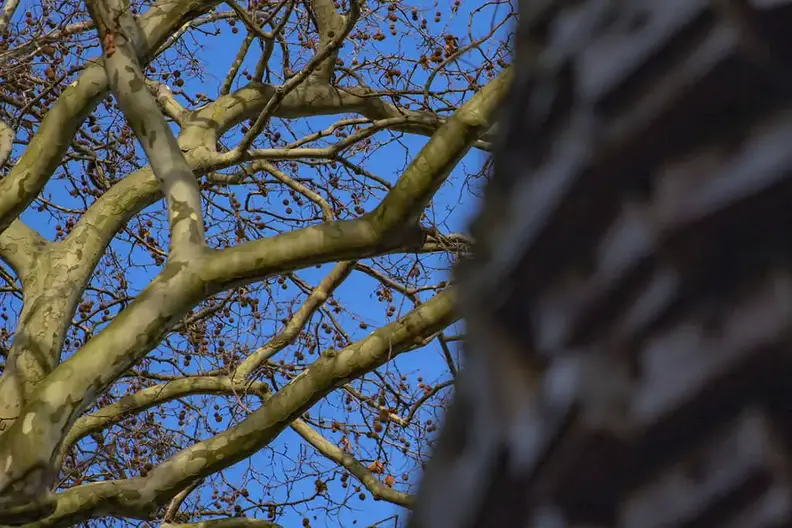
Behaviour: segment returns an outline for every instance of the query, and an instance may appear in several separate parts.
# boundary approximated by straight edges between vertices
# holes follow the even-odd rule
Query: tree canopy
[[[465,209],[485,173],[496,111],[510,82],[508,33],[516,11],[503,1],[429,4],[420,0],[226,0],[85,0],[6,0],[0,18],[0,459],[0,525],[53,526],[236,526],[393,524],[399,509],[368,506],[367,498],[408,508],[458,367],[455,345],[461,334],[447,271],[472,242],[463,232]]]

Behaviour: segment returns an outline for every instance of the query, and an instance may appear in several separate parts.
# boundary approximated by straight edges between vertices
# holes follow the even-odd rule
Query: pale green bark
[[[9,174],[0,181],[0,233],[30,204],[39,193],[61,160],[81,123],[106,94],[109,88],[101,59],[85,70],[76,83],[66,88],[54,106],[48,111],[37,132],[20,159]],[[147,64],[155,52],[173,32],[187,21],[219,4],[216,0],[159,0],[138,20],[143,33],[138,54],[142,64]]]
[[[51,497],[56,510],[47,518],[33,525],[37,527],[68,526],[78,521],[101,515],[114,515],[142,519],[147,519],[183,489],[197,480],[230,466],[254,453],[269,443],[313,405],[333,390],[391,360],[457,320],[454,308],[455,298],[451,289],[440,293],[399,320],[374,331],[371,335],[339,351],[330,350],[278,392],[267,398],[263,405],[237,425],[212,438],[198,443],[172,456],[158,465],[145,477],[77,486]],[[354,469],[354,461],[340,458],[340,463]],[[383,498],[390,496],[387,491],[374,487]],[[407,497],[390,497],[408,504]],[[319,447],[326,448],[325,444],[313,437]],[[364,482],[370,479],[355,469]]]
[[[206,249],[206,245],[199,187],[174,135],[161,112],[156,100],[147,87],[135,50],[141,47],[142,32],[135,18],[129,10],[129,4],[118,0],[87,0],[87,7],[97,24],[99,35],[105,45],[105,68],[112,92],[144,151],[168,204],[170,234],[169,261],[173,262],[188,261],[198,257]]]
[[[12,149],[15,136],[15,131],[4,122],[0,120],[0,168],[4,165],[10,156]]]
[[[41,257],[34,260],[27,257],[29,275],[35,275],[39,285],[27,288],[24,316],[6,364],[6,369],[0,381],[0,426],[0,434],[15,420],[24,401],[40,379],[47,375],[59,359],[65,331],[85,286],[105,248],[117,230],[103,236],[104,244],[87,244],[89,239],[94,240],[98,227],[88,222],[77,227],[66,241],[57,244],[41,245],[39,236],[27,228],[28,243],[21,245],[19,235],[25,228],[17,226],[13,240],[9,241],[4,232],[39,193],[57,167],[83,120],[107,93],[109,86],[101,59],[87,67],[76,82],[67,87],[49,111],[23,154],[14,167],[0,182],[0,256],[7,261],[22,259],[17,248],[29,254],[29,247],[37,246]],[[210,9],[219,2],[213,0],[160,0],[138,19],[142,32],[137,55],[144,64],[150,61],[155,50],[186,21]],[[3,504],[3,484],[0,482],[0,512]],[[12,241],[16,247],[7,247]]]
[[[160,0],[142,16],[117,19],[101,12],[108,6],[98,1],[91,6],[101,36],[114,21],[121,23],[130,40],[120,37],[115,53],[88,66],[75,84],[68,87],[54,104],[21,158],[0,183],[0,255],[18,274],[24,289],[24,308],[0,383],[0,518],[4,522],[40,519],[57,510],[39,525],[66,525],[74,521],[108,514],[146,519],[184,487],[263,448],[288,425],[319,399],[348,380],[363,375],[453,322],[453,294],[442,293],[401,320],[340,352],[326,354],[236,427],[171,457],[142,478],[79,486],[54,496],[49,491],[67,449],[86,434],[104,428],[129,414],[183,395],[238,390],[255,369],[289,343],[360,259],[392,252],[426,250],[418,218],[450,171],[485,132],[494,108],[503,95],[511,74],[505,73],[478,92],[449,119],[398,108],[364,88],[339,89],[328,84],[337,46],[351,29],[357,13],[342,16],[325,0],[310,2],[320,34],[320,50],[309,66],[280,87],[253,82],[195,111],[185,110],[163,85],[153,85],[156,96],[150,93],[141,69],[183,25],[218,4],[213,0]],[[308,298],[281,335],[243,361],[232,378],[186,379],[169,384],[158,394],[145,390],[88,416],[82,416],[100,394],[157,345],[191,308],[215,293],[289,271],[327,262],[341,262]],[[116,182],[90,206],[63,242],[51,243],[17,219],[51,177],[84,119],[111,87],[152,164]],[[326,221],[306,228],[222,250],[205,249],[196,178],[249,159],[319,205]],[[138,213],[164,196],[168,199],[171,224],[171,250],[166,268],[112,322],[64,362],[60,356],[65,335],[83,291],[112,239]],[[345,148],[385,128],[432,136],[429,142],[375,210],[352,220],[334,221],[331,206],[262,160],[336,156]],[[227,155],[216,151],[217,139],[229,128],[252,118],[263,124],[269,115],[286,118],[354,112],[373,121],[369,127],[328,149],[289,148],[276,151],[239,149]],[[383,485],[350,456],[302,426],[302,436],[324,455],[350,470],[377,496],[406,506],[410,498]],[[7,156],[9,132],[0,126],[0,158]],[[181,125],[178,140],[172,136],[161,111]]]

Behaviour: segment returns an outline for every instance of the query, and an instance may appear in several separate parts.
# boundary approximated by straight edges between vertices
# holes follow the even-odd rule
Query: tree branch
[[[323,219],[327,222],[335,220],[335,215],[330,205],[321,195],[290,177],[287,174],[268,162],[261,160],[251,164],[251,170],[255,172],[262,170],[270,174],[276,179],[291,189],[307,198],[318,206],[322,212]]]
[[[291,426],[295,431],[321,454],[345,468],[354,476],[376,497],[401,506],[410,508],[415,498],[411,495],[391,488],[379,481],[376,476],[354,457],[336,446],[299,418],[294,420]]]
[[[227,154],[231,159],[241,159],[254,140],[264,129],[274,111],[287,95],[308,79],[311,73],[325,60],[338,50],[354,27],[360,15],[360,9],[359,0],[350,0],[349,13],[346,17],[345,23],[340,32],[332,36],[325,47],[321,48],[317,54],[309,60],[305,67],[276,89],[274,94],[268,101],[240,142],[232,151]]]
[[[330,48],[333,39],[337,34],[343,31],[346,21],[344,16],[338,13],[331,0],[310,0],[309,4],[316,24],[319,37],[319,45],[320,49]],[[325,84],[329,84],[338,54],[338,48],[332,50],[327,58],[312,72],[309,83],[314,82]]]
[[[100,59],[84,70],[77,81],[66,88],[41,122],[37,131],[13,169],[0,182],[0,232],[4,231],[28,206],[47,182],[69,147],[79,126],[106,94],[109,87],[102,60]],[[142,32],[141,47],[138,51],[138,57],[142,64],[148,64],[157,48],[180,26],[197,15],[214,7],[220,0],[159,0],[138,19]]]
[[[15,219],[0,236],[0,256],[14,271],[22,282],[23,286],[28,283],[35,264],[41,253],[49,244],[40,234],[20,221]]]
[[[0,119],[0,170],[8,160],[11,154],[15,137],[15,131],[3,121]],[[2,33],[1,28],[0,33]]]
[[[201,481],[196,481],[182,490],[172,498],[167,507],[163,517],[163,523],[160,527],[164,526],[173,520],[179,509],[188,496],[199,486]]]
[[[125,417],[181,397],[196,394],[226,394],[251,392],[258,395],[262,395],[268,392],[268,386],[262,382],[248,382],[244,380],[235,380],[225,377],[203,376],[196,376],[178,379],[149,387],[128,395],[120,400],[93,413],[79,418],[70,429],[64,440],[60,450],[59,460],[62,460],[68,452],[79,440],[92,433],[107,428]]]
[[[128,123],[141,145],[159,182],[168,204],[170,235],[169,259],[180,261],[192,260],[206,249],[205,230],[202,216],[200,191],[196,180],[169,126],[165,120],[154,97],[146,87],[145,78],[137,59],[135,49],[141,47],[141,31],[128,5],[121,0],[87,0],[86,4],[98,30],[99,37],[104,49],[104,65],[111,89]]]
[[[195,481],[246,458],[267,445],[297,418],[333,390],[392,360],[403,352],[457,320],[454,310],[455,296],[450,289],[437,295],[402,318],[373,332],[367,337],[339,351],[328,350],[314,363],[237,425],[211,438],[196,444],[172,456],[153,468],[146,477],[137,477],[124,480],[93,483],[72,488],[54,497],[57,508],[49,518],[37,523],[37,527],[65,526],[100,515],[112,515],[148,520],[181,490]]]
[[[309,295],[303,304],[291,318],[282,332],[251,354],[239,365],[234,374],[234,379],[241,380],[247,378],[262,364],[293,341],[308,322],[312,316],[333,292],[349,275],[357,262],[351,261],[338,263],[331,271]]]
[[[438,188],[489,125],[490,117],[506,93],[512,77],[511,69],[506,69],[486,85],[454,113],[437,131],[405,170],[399,181],[372,213],[372,217],[378,229],[386,232],[396,228],[405,222],[416,221]]]
[[[243,379],[235,381],[228,378],[208,377],[194,377],[175,380],[143,389],[120,400],[90,415],[80,418],[70,430],[61,449],[60,457],[61,461],[71,448],[81,439],[90,434],[104,429],[116,423],[123,418],[150,408],[188,395],[205,394],[231,394],[252,393],[260,397],[265,402],[270,396],[267,385],[262,382],[247,382]],[[409,507],[413,499],[410,495],[397,491],[383,484],[359,461],[330,442],[299,418],[289,425],[320,453],[350,471],[375,496],[398,505]]]
[[[511,73],[507,70],[482,89],[439,128],[383,201],[373,212],[353,220],[329,222],[218,251],[212,251],[198,259],[168,263],[160,275],[100,333],[52,371],[27,399],[23,417],[0,437],[0,464],[5,464],[6,472],[0,474],[0,512],[7,505],[48,500],[46,496],[56,470],[52,465],[67,430],[82,410],[91,405],[103,390],[158,344],[167,331],[193,306],[209,295],[278,273],[332,261],[354,260],[385,253],[399,248],[420,246],[424,238],[416,222],[432,195],[487,125],[488,118],[506,90]],[[83,217],[76,227],[83,225],[99,237],[84,239],[80,247],[87,252],[97,251],[99,244],[109,243],[113,227],[123,225],[128,213],[157,196],[158,185],[148,172],[149,182],[126,178],[105,194],[104,199],[115,190],[113,209],[95,209],[100,200]],[[410,235],[422,240],[409,240]],[[21,488],[23,492],[9,492]]]
[[[175,98],[170,87],[163,83],[147,79],[146,83],[155,95],[158,105],[162,112],[176,123],[182,125],[182,117],[186,110]]]

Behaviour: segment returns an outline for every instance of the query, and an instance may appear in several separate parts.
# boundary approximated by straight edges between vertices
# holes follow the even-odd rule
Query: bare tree
[[[233,0],[160,0],[130,4],[122,0],[25,4],[7,0],[0,18],[0,258],[4,261],[0,337],[0,524],[63,527],[110,517],[180,526],[269,526],[283,514],[300,514],[306,527],[321,512],[321,525],[367,495],[409,508],[411,485],[433,435],[435,414],[447,397],[458,366],[449,343],[458,338],[443,331],[456,321],[454,293],[440,275],[471,241],[448,230],[438,189],[467,194],[469,176],[460,164],[472,147],[488,151],[493,115],[510,81],[506,30],[515,13],[505,2],[427,9],[403,1],[255,0],[244,6]],[[221,55],[201,56],[221,32],[236,34],[237,51],[224,78],[213,84],[204,70]],[[446,362],[441,374],[425,379],[399,364],[403,352],[432,349]],[[351,276],[384,304],[382,317],[341,299]],[[277,439],[288,428],[301,439],[298,449],[278,448]],[[406,160],[402,168],[393,154],[401,149]]]

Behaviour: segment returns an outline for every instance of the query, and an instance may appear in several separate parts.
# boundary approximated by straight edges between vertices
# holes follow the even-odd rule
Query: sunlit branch
[[[158,104],[162,112],[176,123],[182,125],[182,116],[186,110],[175,98],[171,89],[166,84],[146,79],[146,83],[155,95]]]
[[[10,21],[19,5],[19,0],[6,0],[0,13],[0,34],[4,33]]]
[[[14,167],[0,182],[0,233],[28,207],[46,183],[66,152],[83,120],[103,98],[110,88],[101,59],[85,69],[76,81],[64,89],[57,101],[46,114],[24,152]],[[148,64],[157,48],[184,22],[184,18],[191,18],[215,6],[220,0],[159,0],[137,19],[142,31],[141,47],[138,51],[142,64]]]
[[[414,499],[412,495],[396,490],[380,482],[377,477],[352,455],[344,451],[329,441],[323,436],[300,419],[295,419],[290,427],[295,431],[321,454],[348,470],[354,476],[377,498],[405,507],[410,507]]]
[[[49,244],[43,237],[17,219],[0,235],[0,258],[8,264],[13,269],[24,285],[29,281],[29,274],[34,272],[34,266],[42,251]]]
[[[227,95],[231,90],[233,83],[244,60],[255,37],[253,33],[249,32],[243,41],[219,91],[220,96]]]
[[[170,244],[169,259],[186,260],[195,258],[206,246],[199,187],[174,135],[164,118],[153,95],[146,87],[145,78],[135,52],[136,48],[141,48],[142,33],[135,18],[121,0],[87,0],[87,6],[97,27],[104,51],[104,64],[113,94],[148,158],[168,203],[170,231]]]
[[[16,134],[14,130],[3,121],[0,119],[0,170],[8,160],[11,154],[13,146],[13,142]]]
[[[163,461],[149,472],[147,476],[114,481],[98,482],[71,488],[55,496],[57,510],[39,526],[62,526],[102,514],[109,514],[148,520],[163,506],[190,484],[246,458],[268,444],[297,418],[330,392],[350,380],[361,376],[392,360],[458,319],[454,311],[455,297],[452,291],[448,290],[437,295],[402,318],[374,331],[368,336],[339,351],[328,350],[321,357],[237,425],[209,439],[197,443]]]

